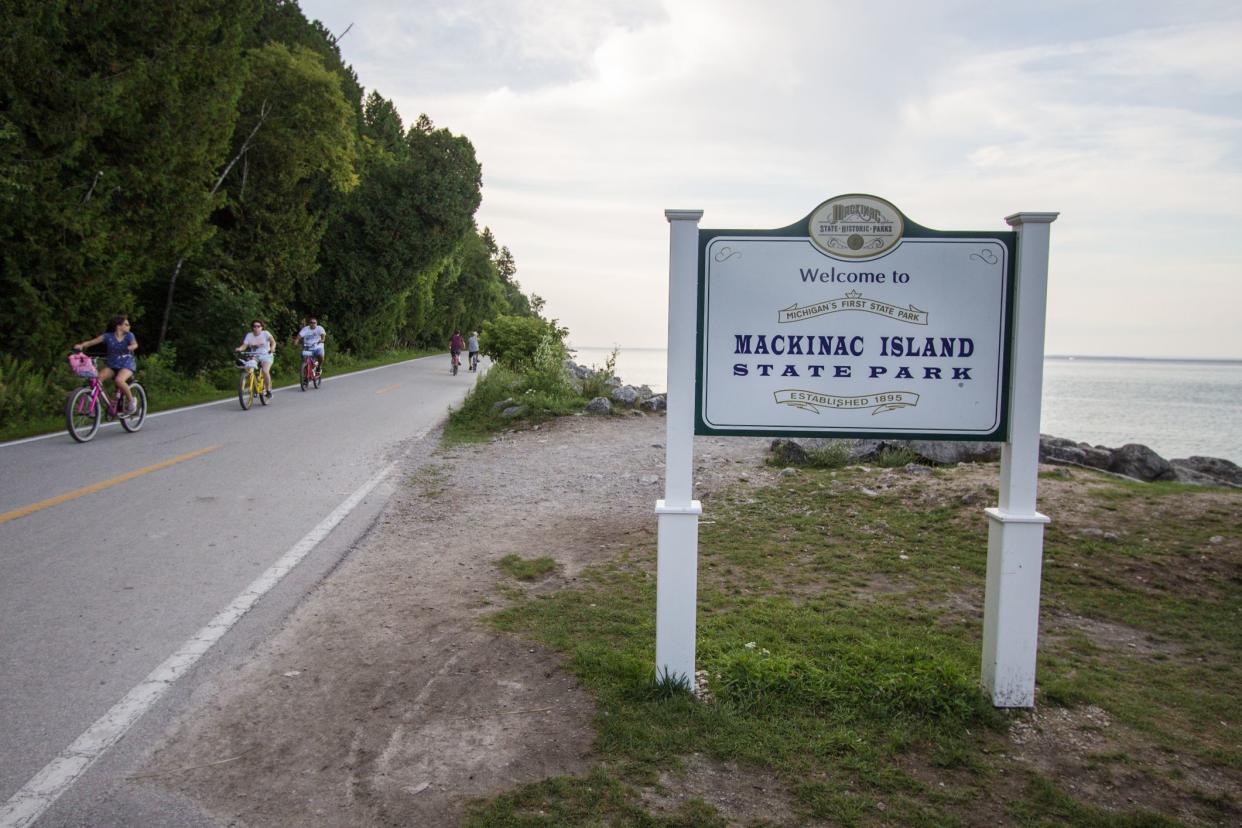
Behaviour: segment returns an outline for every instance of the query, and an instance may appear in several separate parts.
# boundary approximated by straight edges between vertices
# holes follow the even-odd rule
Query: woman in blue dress
[[[136,403],[128,383],[136,369],[134,353],[138,346],[135,337],[130,331],[130,325],[127,315],[121,314],[111,320],[108,331],[90,340],[76,344],[74,349],[83,349],[103,343],[107,348],[106,367],[98,374],[101,384],[114,376],[115,388],[127,398],[126,413],[133,413],[136,409]]]

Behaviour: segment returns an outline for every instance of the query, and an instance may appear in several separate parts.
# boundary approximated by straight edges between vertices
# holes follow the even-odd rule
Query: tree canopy
[[[479,329],[489,318],[530,315],[539,307],[519,290],[512,254],[473,219],[481,201],[481,167],[471,142],[420,116],[407,128],[394,104],[376,91],[367,92],[342,58],[334,36],[290,0],[193,0],[172,4],[150,0],[98,3],[81,0],[8,0],[0,12],[0,195],[0,323],[9,334],[0,350],[38,366],[52,366],[71,342],[97,335],[108,317],[126,311],[145,350],[167,341],[183,374],[209,368],[253,316],[263,317],[278,334],[292,335],[301,317],[314,313],[342,347],[364,354],[402,345],[443,344],[453,329]]]

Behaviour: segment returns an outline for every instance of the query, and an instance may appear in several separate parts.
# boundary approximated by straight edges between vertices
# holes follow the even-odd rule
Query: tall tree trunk
[[[270,111],[270,107],[266,99],[260,107],[260,116],[254,127],[235,156],[230,161],[218,178],[211,190],[209,195],[214,196],[217,192],[238,160],[243,158],[248,151],[251,143]],[[161,349],[166,337],[167,329],[174,297],[176,283],[184,261],[184,255],[178,260],[171,275],[156,348],[157,352]]]

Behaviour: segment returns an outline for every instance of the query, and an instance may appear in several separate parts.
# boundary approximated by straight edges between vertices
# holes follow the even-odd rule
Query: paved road
[[[59,754],[345,501],[404,452],[430,450],[423,438],[464,395],[475,377],[467,372],[449,376],[446,357],[433,357],[325,380],[320,390],[278,389],[269,406],[244,411],[233,401],[149,417],[139,433],[131,435],[114,426],[102,429],[91,443],[78,445],[65,435],[0,448],[0,807]],[[279,586],[267,594],[197,667],[112,751],[129,759],[99,761],[38,824],[120,824],[136,817],[125,808],[152,809],[167,816],[181,808],[187,821],[192,807],[184,803],[105,803],[116,784],[109,773],[130,773],[142,750],[132,742],[157,738],[161,719],[167,720],[204,677],[253,646],[348,549],[365,530],[392,488],[386,479],[360,502]],[[121,482],[58,503],[58,498],[127,475]],[[30,505],[40,510],[13,516]]]

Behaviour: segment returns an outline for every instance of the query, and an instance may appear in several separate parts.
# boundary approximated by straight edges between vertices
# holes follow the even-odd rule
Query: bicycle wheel
[[[268,398],[266,382],[259,372],[256,383],[256,393],[258,398],[263,406],[268,405]]]
[[[138,431],[144,422],[147,411],[147,399],[145,390],[139,383],[131,383],[130,388],[135,400],[136,406],[134,413],[121,416],[120,421],[123,428],[128,432],[132,433]]]
[[[240,375],[238,397],[239,395],[239,402],[243,410],[249,410],[253,402],[254,390],[254,378],[252,370],[248,370]]]
[[[72,438],[79,443],[84,443],[93,438],[100,425],[102,410],[102,405],[97,401],[92,408],[91,395],[92,389],[88,386],[79,388],[70,394],[66,402],[65,411],[67,429]]]
[[[307,391],[310,380],[309,379],[312,369],[308,360],[304,359],[300,380],[300,387],[303,392]]]
[[[320,367],[316,366],[313,372],[313,385],[317,390],[320,386],[322,378],[322,371]]]

